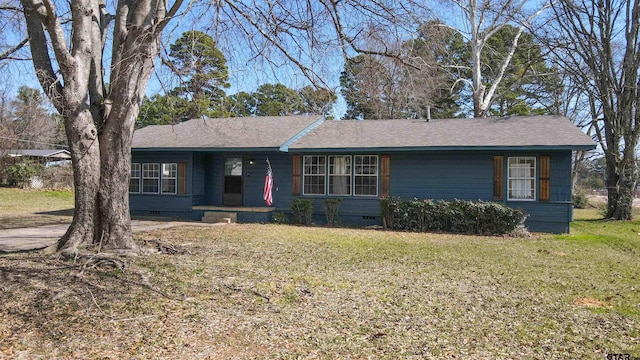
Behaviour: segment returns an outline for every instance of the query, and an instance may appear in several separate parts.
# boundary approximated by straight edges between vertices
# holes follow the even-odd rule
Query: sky
[[[292,89],[299,89],[310,84],[309,79],[303,75],[300,69],[285,59],[282,52],[271,47],[261,46],[260,36],[253,37],[255,44],[251,45],[248,38],[234,26],[228,26],[219,13],[206,6],[207,2],[202,2],[201,8],[193,9],[185,15],[171,22],[165,31],[163,54],[166,58],[168,46],[186,30],[200,30],[212,35],[218,42],[218,46],[226,56],[230,79],[230,88],[226,90],[227,96],[240,91],[252,92],[260,85],[267,83],[281,83]],[[299,59],[319,73],[326,86],[339,95],[339,75],[343,68],[345,58],[339,47],[327,47],[325,51],[309,53],[304,50],[304,46],[296,47],[290,42],[284,42],[292,57]],[[28,60],[9,63],[0,70],[0,83],[9,94],[15,94],[21,85],[40,88],[34,74],[32,65]],[[156,63],[156,70],[149,81],[146,93],[149,96],[174,88],[178,82],[170,77],[168,68],[161,66],[159,59]],[[441,1],[434,2],[432,7],[438,10],[440,17],[444,20],[462,27],[460,23],[461,13],[458,9]],[[320,19],[316,19],[318,25],[317,39],[328,40],[331,36],[330,27]],[[407,22],[407,26],[389,34],[407,39],[415,26]],[[350,27],[354,24],[368,19],[357,18],[358,14],[354,13],[352,18],[344,20],[345,27]],[[0,39],[18,38],[4,26],[0,32]],[[335,111],[339,115],[346,110],[344,99],[340,98]],[[372,38],[376,36],[375,30],[382,32],[390,29],[373,29]],[[263,1],[255,0],[258,7],[264,5]],[[251,0],[235,2],[238,4],[251,3]],[[286,3],[293,9],[296,3]],[[105,55],[109,56],[110,50],[106,48]],[[347,51],[347,56],[354,55]],[[216,17],[221,21],[215,22]]]
[[[308,85],[309,81],[295,65],[285,59],[282,51],[266,46],[261,35],[253,35],[243,32],[237,23],[248,23],[243,20],[229,21],[239,18],[238,11],[231,13],[228,5],[218,8],[211,6],[213,2],[189,2],[181,8],[185,14],[171,21],[164,32],[165,44],[164,54],[168,53],[168,46],[185,31],[192,30],[202,31],[212,36],[227,58],[229,68],[231,88],[227,92],[231,94],[241,91],[251,91],[261,84],[279,82],[291,88],[298,89]],[[306,2],[293,2],[285,1],[281,3],[261,0],[240,0],[229,3],[243,11],[250,12],[258,8],[264,13],[271,11],[278,16],[285,17],[292,13],[292,24],[285,33],[266,26],[267,30],[283,41],[286,52],[318,73],[325,82],[325,85],[335,91],[339,85],[339,74],[344,63],[342,50],[335,42],[335,36],[329,15],[308,17],[305,6]],[[7,84],[22,84],[34,87],[38,84],[28,61],[8,65],[1,73],[2,77],[8,80]],[[12,32],[13,24],[3,16],[0,16],[0,45],[9,42],[17,43],[24,36]],[[345,31],[356,31],[360,29],[353,24],[372,23],[363,11],[350,9],[349,17],[343,20]],[[296,44],[285,34],[295,30],[299,16],[313,23],[313,40],[303,38],[308,33],[302,30],[296,34],[301,43]],[[163,86],[171,86],[167,80],[166,73],[160,66],[156,66],[158,71],[149,83],[147,94],[151,95],[162,91]],[[314,45],[322,44],[324,50],[311,52],[305,49],[313,41]],[[65,1],[53,1],[58,7],[58,13],[64,13],[66,6]],[[319,13],[323,8],[317,0],[307,3]],[[115,1],[107,1],[107,7],[112,13]],[[109,57],[110,51],[107,47],[104,55]],[[335,44],[325,47],[331,41]]]
[[[276,62],[271,63],[254,55],[249,48],[232,39],[222,39],[218,45],[226,57],[229,70],[229,78],[230,88],[225,90],[228,96],[241,91],[252,92],[260,85],[268,83],[281,83],[292,89],[299,89],[312,84],[298,68],[280,58]],[[21,86],[42,89],[34,73],[33,64],[28,60],[22,61],[10,61],[3,63],[0,67],[0,88],[11,97],[15,96]],[[339,75],[342,70],[344,62],[340,54],[336,54],[327,61],[323,70],[323,79],[326,83],[340,98],[337,102],[334,117],[340,118],[346,110],[346,104],[339,91]],[[159,58],[155,62],[155,69],[149,81],[146,93],[148,97],[173,88],[177,85],[177,80],[172,77],[168,68],[162,65]],[[163,44],[162,56],[166,57],[169,45],[185,31],[193,29],[179,26],[166,32]],[[19,42],[19,35],[9,34],[5,31],[3,35],[8,42],[13,43]],[[26,47],[23,51],[26,57],[30,56]],[[104,54],[109,54],[111,50],[107,49]],[[105,61],[105,66],[110,65]]]

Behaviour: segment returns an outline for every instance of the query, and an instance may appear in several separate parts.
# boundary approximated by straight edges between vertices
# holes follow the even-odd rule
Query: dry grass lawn
[[[573,358],[604,359],[607,353],[627,353],[640,357],[640,222],[612,223],[585,220],[574,224],[574,234],[566,236],[541,236],[528,239],[404,233],[349,229],[309,228],[281,225],[234,225],[212,228],[176,228],[137,236],[140,241],[158,239],[175,244],[182,253],[149,255],[127,260],[124,270],[98,266],[94,268],[35,254],[0,255],[0,357],[34,359],[246,359],[265,358],[286,359],[445,358],[508,359],[520,358],[561,359]]]
[[[607,353],[626,353],[640,357],[640,221],[616,222],[598,220],[598,210],[577,211],[571,235],[521,239],[297,227],[281,225],[233,225],[215,228],[175,228],[137,236],[141,242],[159,239],[176,245],[179,254],[155,254],[126,259],[122,270],[105,264],[84,265],[85,258],[75,262],[37,254],[0,255],[0,358],[49,359],[110,359],[133,358],[188,359],[321,358],[325,359],[398,358],[584,358],[603,359]],[[0,188],[0,229],[69,221],[74,194],[66,192],[36,192]]]

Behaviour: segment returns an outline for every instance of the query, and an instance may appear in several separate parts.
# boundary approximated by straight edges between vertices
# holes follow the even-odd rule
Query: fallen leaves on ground
[[[603,358],[603,354],[624,351],[640,353],[640,314],[638,294],[628,286],[640,277],[633,254],[618,248],[565,242],[551,238],[514,239],[435,234],[414,234],[366,230],[250,224],[208,228],[175,228],[139,235],[137,239],[168,251],[125,259],[127,266],[93,267],[36,254],[15,254],[0,257],[0,357],[71,359],[150,359],[244,359],[267,358],[295,359],[430,358]],[[576,305],[575,299],[607,299],[608,306],[594,309]]]

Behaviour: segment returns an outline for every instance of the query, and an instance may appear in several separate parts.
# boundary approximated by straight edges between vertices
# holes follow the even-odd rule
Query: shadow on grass
[[[160,222],[175,221],[188,222],[201,222],[197,220],[184,219],[171,217],[149,216],[131,216],[132,221],[133,220],[153,221]],[[38,215],[57,216],[67,216],[72,217],[74,214],[74,208],[69,209],[55,210],[49,211],[35,212],[34,214]]]
[[[608,219],[602,218],[588,218],[586,219],[574,219],[574,221],[594,223],[600,222],[613,221]]]
[[[55,210],[49,211],[35,212],[34,214],[41,215],[60,216],[73,216],[74,212],[74,211],[73,207],[69,209]]]

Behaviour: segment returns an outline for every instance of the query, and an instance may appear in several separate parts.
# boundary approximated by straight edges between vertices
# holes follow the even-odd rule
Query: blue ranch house
[[[338,217],[341,223],[351,225],[382,225],[379,198],[384,197],[435,199],[456,199],[496,201],[529,214],[526,224],[531,231],[567,233],[572,216],[571,192],[572,151],[595,149],[595,143],[566,118],[561,116],[543,116],[460,119],[335,121],[316,116],[288,116],[284,117],[255,117],[212,119],[194,119],[175,125],[148,126],[134,132],[130,186],[130,203],[132,215],[161,216],[210,221],[224,218],[228,221],[253,222],[270,221],[273,210],[288,212],[294,198],[314,199],[315,221],[321,224],[325,219],[322,199],[342,198]],[[267,207],[262,195],[268,158],[273,171],[273,204]]]

